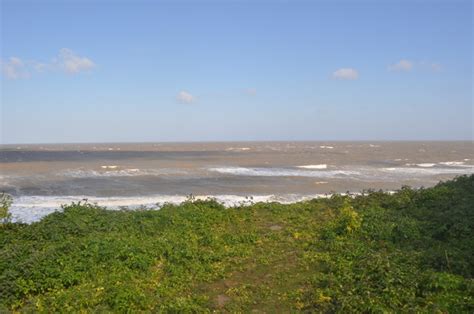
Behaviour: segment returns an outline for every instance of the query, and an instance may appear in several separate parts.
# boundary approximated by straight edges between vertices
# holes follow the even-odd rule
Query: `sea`
[[[214,198],[228,207],[255,202],[277,202],[288,203],[320,197],[327,197],[334,193],[357,194],[369,190],[395,191],[405,185],[417,188],[433,186],[440,181],[448,180],[461,175],[474,173],[474,145],[472,141],[454,142],[333,142],[262,142],[140,143],[64,144],[0,145],[0,190],[13,195],[13,203],[10,210],[13,221],[28,223],[34,222],[53,212],[62,210],[61,205],[83,200],[113,209],[158,208],[166,203],[180,203],[191,197],[199,199]]]

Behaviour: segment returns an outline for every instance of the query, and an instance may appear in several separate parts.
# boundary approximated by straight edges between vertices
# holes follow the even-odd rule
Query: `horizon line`
[[[469,139],[336,139],[325,139],[303,140],[207,140],[185,141],[103,141],[93,142],[95,141],[87,142],[80,141],[74,142],[32,142],[0,143],[0,146],[29,145],[75,145],[98,144],[98,145],[105,144],[187,144],[210,143],[266,143],[270,142],[277,143],[288,143],[295,142],[299,143],[310,142],[474,142],[474,138]]]

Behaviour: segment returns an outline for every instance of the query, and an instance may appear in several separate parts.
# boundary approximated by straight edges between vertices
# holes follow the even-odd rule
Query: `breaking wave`
[[[61,172],[59,175],[75,178],[107,177],[120,177],[143,176],[155,176],[177,174],[186,174],[186,171],[178,169],[168,169],[164,168],[160,169],[143,169],[133,168],[119,169],[118,166],[101,166],[102,170],[80,169],[72,169]]]
[[[54,212],[62,211],[61,205],[87,200],[90,203],[105,207],[110,210],[117,210],[125,208],[131,210],[139,208],[158,209],[167,203],[172,204],[179,204],[187,200],[189,196],[181,195],[152,195],[154,196],[108,197],[72,196],[22,196],[15,198],[9,211],[12,215],[13,222],[33,223]],[[199,199],[204,200],[209,198],[213,198],[227,207],[249,204],[259,202],[270,202],[291,203],[321,197],[328,197],[324,194],[306,195],[293,194],[283,195],[271,195],[239,196],[241,195],[202,195],[194,196],[194,199]]]
[[[357,166],[331,170],[327,170],[321,165],[309,165],[311,168],[300,169],[282,168],[259,168],[237,167],[219,167],[211,168],[208,170],[223,174],[238,176],[273,177],[306,177],[344,179],[350,178],[357,180],[368,180],[376,178],[387,180],[411,177],[423,177],[437,175],[449,174],[458,175],[474,173],[474,165],[465,165],[457,167],[449,166],[439,167],[424,165],[425,166],[393,167],[380,168]]]
[[[305,170],[286,168],[257,168],[235,167],[217,167],[215,168],[210,168],[209,170],[223,174],[227,174],[241,176],[265,176],[270,177],[281,176],[292,177],[290,176],[305,177],[344,177],[351,176],[361,174],[357,171],[351,170]]]
[[[327,164],[317,164],[315,165],[307,165],[297,166],[297,168],[310,169],[327,169]]]

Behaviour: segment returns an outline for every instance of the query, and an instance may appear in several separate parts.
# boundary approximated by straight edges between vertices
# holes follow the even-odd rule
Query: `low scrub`
[[[227,208],[213,200],[202,201],[190,200],[180,205],[166,205],[159,210],[112,211],[87,203],[74,203],[36,223],[29,225],[8,222],[6,209],[0,218],[4,220],[0,229],[0,312],[69,312],[202,311],[331,312],[474,312],[474,205],[474,176],[463,176],[432,188],[415,190],[405,187],[393,195],[374,190],[357,197],[334,196],[329,199],[317,199],[293,204],[263,203]]]

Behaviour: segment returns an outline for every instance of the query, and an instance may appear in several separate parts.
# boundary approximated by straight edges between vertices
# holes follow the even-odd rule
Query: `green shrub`
[[[212,199],[203,201],[191,198],[180,205],[165,204],[160,210],[113,211],[85,202],[71,204],[31,225],[8,223],[0,227],[0,312],[208,312],[212,311],[249,312],[253,310],[267,312],[435,312],[474,313],[474,234],[474,174],[441,183],[432,188],[416,190],[405,187],[393,195],[379,191],[367,191],[364,196],[351,197],[336,195],[328,199],[318,199],[294,204],[260,203],[227,208]],[[2,209],[7,214],[11,200],[6,196]]]
[[[2,192],[1,194],[0,192],[0,222],[2,223],[9,222],[11,218],[11,214],[9,213],[9,209],[12,203],[12,196],[6,193]]]

